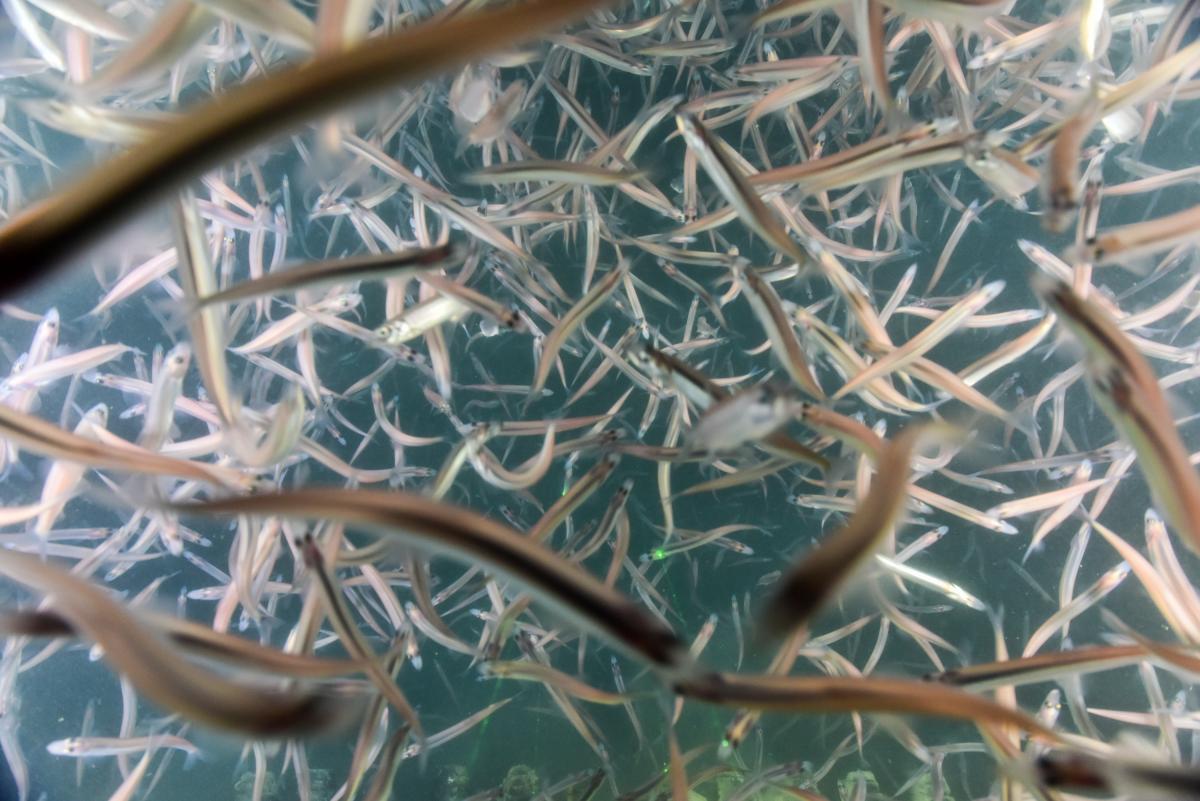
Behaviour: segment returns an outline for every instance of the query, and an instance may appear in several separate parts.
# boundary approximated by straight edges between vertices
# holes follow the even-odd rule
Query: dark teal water
[[[749,599],[747,629],[770,587],[764,581],[837,527],[845,517],[786,503],[793,492],[819,493],[812,469],[791,468],[758,483],[676,502],[675,526],[696,531],[742,521],[759,529],[734,535],[755,551],[749,558],[712,545],[650,567],[674,628],[689,641],[713,612],[720,620],[702,661],[715,669],[734,669],[737,656],[730,601]],[[449,766],[464,765],[471,794],[497,786],[515,763],[532,766],[547,785],[599,762],[539,686],[478,680],[469,659],[422,639],[423,670],[404,669],[399,683],[434,732],[503,697],[514,700],[468,735],[430,754],[425,767],[410,759],[397,772],[396,797],[435,798]],[[987,312],[1038,306],[1028,281],[1033,269],[1015,243],[1025,237],[1059,251],[1071,241],[1044,233],[1036,216],[996,202],[968,229],[932,299],[920,296],[956,219],[933,189],[931,178],[953,186],[961,202],[988,201],[988,188],[952,165],[908,175],[902,191],[916,224],[892,260],[851,266],[882,305],[909,264],[919,265],[911,302],[961,296],[979,282],[1004,278],[1008,286]],[[1056,598],[1058,578],[1077,521],[1066,522],[1024,566],[1032,583],[1016,571],[1036,520],[1022,517],[1018,536],[1006,538],[934,510],[898,531],[901,546],[935,525],[949,525],[949,534],[914,563],[958,583],[1003,613],[1008,647],[1018,653],[1028,634],[1056,609],[1032,584]],[[109,760],[88,764],[82,788],[74,787],[74,763],[45,753],[45,742],[78,733],[85,705],[95,702],[97,733],[116,734],[121,697],[114,675],[74,645],[18,678],[20,739],[28,758],[34,798],[105,797],[120,779]],[[183,337],[177,305],[153,285],[100,321],[82,317],[103,292],[92,271],[110,276],[171,244],[165,213],[154,211],[120,234],[120,247],[105,246],[81,259],[69,277],[16,301],[37,313],[56,305],[66,322],[61,342],[70,348],[120,341],[148,354]],[[305,216],[320,189],[294,146],[319,149],[319,134],[312,129],[271,142],[248,157],[262,171],[272,202],[291,206],[288,261],[363,250],[352,228]],[[650,746],[641,748],[622,708],[587,707],[608,745],[616,791],[627,792],[662,770],[666,760],[665,723],[671,701],[634,661],[620,657]],[[664,63],[652,97],[645,80],[583,64],[577,97],[607,131],[616,131],[648,104],[676,91],[715,92],[742,51],[738,49],[690,75]],[[431,83],[419,120],[385,143],[387,151],[411,169],[418,163],[411,151],[427,149],[465,206],[508,204],[526,190],[470,186],[456,178],[480,165],[478,151],[457,155],[443,81]],[[456,389],[452,408],[465,423],[603,413],[630,385],[615,369],[587,396],[564,412],[563,401],[595,368],[570,352],[563,359],[571,385],[566,392],[552,373],[549,396],[522,410],[521,398]],[[738,754],[750,770],[800,759],[819,765],[853,728],[849,716],[768,716]],[[478,336],[478,318],[445,329],[456,383],[528,383],[534,367],[527,335]],[[885,592],[958,650],[938,653],[948,667],[994,658],[988,618],[914,586],[907,597],[886,581]],[[189,768],[174,757],[154,796],[188,799],[228,798],[237,775],[252,768],[235,740],[192,731],[206,758]],[[662,520],[653,464],[627,457],[606,484],[571,519],[574,530],[598,519],[623,478],[633,478],[631,558],[660,545]],[[729,325],[720,343],[688,357],[712,376],[768,375],[776,366],[769,354],[749,355],[765,338],[744,298],[724,308]],[[633,259],[633,274],[673,302],[669,307],[643,293],[640,299],[652,328],[674,342],[682,333],[692,297],[635,248],[603,245],[600,269],[611,269],[620,254]],[[527,526],[563,491],[565,475],[561,462],[524,498],[492,488],[465,469],[447,500],[497,516],[502,504]],[[1045,345],[978,386],[1006,408],[1014,408],[1079,358],[1070,344]],[[421,393],[433,382],[418,370],[396,366],[379,381],[406,432],[456,438],[454,428]],[[860,751],[844,758],[817,790],[835,799],[837,778],[854,769],[871,769],[887,794],[898,789],[921,764],[881,730]],[[320,379],[333,390],[344,389],[383,362],[383,355],[336,333],[317,329]],[[169,611],[180,592],[213,583],[187,561],[165,554],[114,581],[113,590],[130,595],[165,574],[154,604]],[[611,649],[590,638],[581,660],[573,627],[536,603],[533,618],[560,633],[567,646],[551,650],[554,666],[611,689]],[[1154,127],[1141,158],[1165,170],[1191,165],[1195,105],[1181,101]],[[1115,433],[1079,383],[1067,392],[1066,448],[1082,452],[1112,442]],[[1194,185],[1104,203],[1101,227],[1170,213],[1198,202]],[[635,160],[669,197],[683,162],[684,146],[668,120],[646,141]],[[568,158],[568,141],[556,139],[559,113],[549,93],[542,92],[513,128],[545,158]],[[596,192],[608,228],[629,237],[660,234],[676,225],[611,190]],[[1034,456],[1020,434],[1006,447],[1002,425],[980,422],[971,454],[952,465],[963,473]],[[959,370],[1030,324],[1013,328],[961,331],[928,355],[941,365]],[[1147,710],[1134,670],[1121,670],[1085,679],[1088,702],[1099,707]],[[569,243],[554,235],[533,251],[573,298],[581,293],[583,245],[581,233]],[[1103,520],[1136,544],[1149,498],[1140,474],[1124,478]],[[987,795],[996,772],[980,755],[951,755],[944,770],[956,799]],[[730,711],[687,703],[677,730],[683,750],[719,742]],[[1104,601],[1126,621],[1156,638],[1170,636],[1132,578]],[[893,628],[877,672],[915,678],[936,669],[920,649]],[[737,249],[758,265],[771,261],[768,249],[736,221],[700,238],[696,248]],[[0,488],[5,504],[29,503],[40,493],[44,461],[27,455]],[[118,419],[131,399],[84,382],[73,400],[82,409],[103,400],[113,409],[111,431],[135,439],[139,421]],[[309,763],[340,778],[348,768],[353,732],[310,744]],[[822,612],[813,631],[822,634],[876,610],[859,588]],[[628,300],[619,294],[586,323],[611,346],[631,324]],[[62,525],[118,527],[123,514],[87,498],[72,501]],[[226,570],[232,530],[225,524],[192,519],[187,523],[212,541],[195,552]],[[929,748],[978,738],[971,726],[911,720],[912,727]],[[798,279],[775,286],[785,301],[811,306],[830,299],[831,288],[821,279]],[[103,156],[73,137],[43,131],[48,152],[64,166]],[[982,510],[1005,499],[932,476],[920,484]],[[1082,590],[1119,560],[1097,537],[1088,550],[1076,587]],[[411,196],[404,190],[373,210],[403,236],[410,236]],[[860,667],[875,646],[878,617],[834,649]],[[4,317],[0,322],[5,365],[25,347],[35,324]],[[782,125],[767,122],[762,143],[777,166],[799,157]],[[1168,294],[1190,273],[1181,269],[1140,291],[1123,307],[1133,312]],[[306,461],[285,471],[284,484],[342,484],[340,477]],[[340,443],[319,418],[306,434],[348,459],[360,438],[346,429]],[[1143,280],[1136,272],[1098,268],[1094,282],[1117,296]],[[279,646],[299,612],[300,598],[280,601],[268,641]],[[1075,645],[1100,642],[1105,629],[1095,609],[1070,626]],[[366,393],[337,403],[346,420],[366,430],[374,416]],[[354,463],[359,468],[389,467],[393,449],[379,434]],[[614,424],[635,437],[647,398],[635,391]],[[359,315],[365,326],[383,322],[383,290],[368,284]],[[1061,480],[1001,475],[1018,497],[1061,486]],[[537,451],[535,437],[492,446],[510,467]],[[710,467],[688,464],[671,469],[674,491],[716,475]],[[407,465],[437,468],[448,450],[446,444],[406,451]],[[858,118],[830,128],[841,148],[871,137]],[[40,414],[58,420],[68,392],[65,382],[43,392]],[[717,294],[728,277],[719,267],[680,267]],[[842,303],[832,303],[820,315],[860,346]],[[476,641],[480,623],[464,610],[446,618],[465,642]],[[772,42],[782,58],[814,52],[813,35]],[[912,97],[912,114],[921,119],[945,112],[943,96]],[[921,329],[925,321],[897,314],[888,329],[898,343]],[[811,125],[839,94],[825,91],[799,107]],[[23,162],[15,167],[31,196],[45,191],[40,169]],[[439,586],[454,580],[466,566],[436,557],[432,571]],[[1023,709],[1036,710],[1051,685],[1038,683],[1017,691]],[[482,269],[471,285],[508,302],[512,296]],[[256,191],[245,170],[226,169],[223,177],[250,199]],[[669,421],[665,402],[643,441],[661,444]],[[369,171],[346,195],[361,197],[388,179]],[[849,398],[836,409],[875,422],[881,414]],[[536,69],[505,68],[499,83],[536,79]],[[722,135],[753,160],[755,150],[731,125]],[[210,621],[214,604],[189,600],[186,615]],[[771,654],[749,649],[742,669],[762,670]],[[871,246],[870,223],[845,236],[857,246]],[[11,108],[5,122],[28,134],[33,123]],[[1129,178],[1110,156],[1104,178],[1113,184]],[[586,564],[602,576],[611,557],[606,547]],[[351,123],[361,135],[371,131],[374,107]],[[827,362],[817,364],[826,389],[840,381]],[[1048,18],[1027,2],[1015,14],[1038,22]],[[238,233],[238,273],[246,270],[246,233]],[[1129,61],[1125,40],[1115,39],[1113,65]],[[286,557],[276,566],[276,579],[290,581],[294,567]],[[1165,672],[1159,676],[1168,699],[1182,686]],[[180,416],[180,439],[205,429]],[[953,401],[938,409],[951,419],[968,419]],[[897,72],[920,54],[913,47],[899,54]],[[248,380],[246,362],[229,356],[234,374]],[[720,202],[703,177],[702,197],[715,208]],[[194,398],[201,388],[193,369],[184,391]],[[1181,410],[1194,404],[1187,386],[1176,394]],[[144,724],[163,714],[143,705],[138,716]],[[694,763],[693,772],[716,762],[711,750]],[[595,462],[587,453],[573,472],[577,478]],[[1119,728],[1096,718],[1098,730],[1111,738]],[[1195,335],[1192,325],[1173,340],[1183,346]],[[852,476],[853,456],[846,455],[839,475]],[[1197,444],[1194,423],[1183,427],[1186,442]],[[243,325],[231,341],[249,340],[251,329]],[[580,355],[589,345],[579,336],[571,344]],[[332,175],[350,163],[335,155]],[[127,356],[115,371],[134,373]],[[889,435],[907,421],[889,418]],[[8,587],[7,603],[26,597]],[[847,210],[862,211],[870,193]],[[711,783],[699,791],[716,801]],[[282,750],[269,763],[280,771]],[[293,365],[290,346],[279,357]],[[617,584],[632,593],[627,574]]]

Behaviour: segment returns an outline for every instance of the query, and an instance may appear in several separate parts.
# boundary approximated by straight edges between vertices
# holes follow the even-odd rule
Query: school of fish
[[[297,799],[312,800],[313,743],[341,742],[332,798],[357,801],[407,797],[400,767],[508,715],[550,715],[590,763],[537,797],[687,800],[737,775],[735,797],[865,800],[881,789],[835,779],[887,740],[904,756],[890,798],[928,780],[935,799],[1200,799],[1200,702],[1187,689],[1200,672],[1200,450],[1189,402],[1200,374],[1200,202],[1190,150],[1200,96],[1200,3],[1195,0],[753,0],[443,0],[0,0],[0,527],[0,748],[21,801],[84,788],[83,764],[116,765],[104,798],[171,797],[191,760],[230,750],[253,762],[252,799],[267,797],[266,773],[289,774]],[[109,690],[88,704],[79,730],[41,738],[53,700],[23,687],[84,653],[110,670]],[[500,694],[447,727],[437,700],[410,691],[436,670],[446,694],[483,680]],[[800,720],[820,728],[823,747],[788,748]],[[1088,694],[1098,676],[1117,682],[1124,709]],[[30,765],[69,765],[63,776],[42,775]],[[492,785],[472,798],[508,798]]]

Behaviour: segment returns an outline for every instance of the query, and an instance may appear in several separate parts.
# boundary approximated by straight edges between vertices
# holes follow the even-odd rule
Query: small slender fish
[[[154,751],[152,747],[146,751],[135,767],[131,770],[114,793],[109,797],[109,801],[131,801],[135,797],[148,769]]]
[[[865,369],[856,375],[834,393],[832,398],[836,400],[874,380],[903,367],[928,352],[948,335],[958,329],[963,322],[996,298],[1005,287],[1005,282],[1001,280],[992,282],[972,292],[946,311],[919,333],[900,346],[873,362]]]
[[[119,344],[100,346],[42,362],[36,365],[29,365],[18,373],[6,379],[0,384],[0,388],[11,390],[24,387],[40,387],[63,378],[85,372],[120,357],[133,349],[128,346]]]
[[[29,794],[29,770],[17,734],[15,721],[10,717],[0,727],[0,754],[3,754],[10,771],[16,791],[18,801],[27,801]],[[16,671],[15,667],[9,671],[15,677]]]
[[[1088,374],[1093,393],[1105,413],[1134,449],[1153,496],[1163,516],[1193,551],[1200,553],[1200,481],[1181,440],[1168,404],[1157,377],[1145,359],[1111,317],[1090,300],[1080,297],[1066,282],[1042,279],[1037,288],[1043,299],[1055,312],[1059,320],[1084,346]]]
[[[1052,615],[1029,636],[1022,654],[1025,658],[1035,653],[1065,622],[1073,619],[1089,609],[1118,587],[1130,573],[1129,563],[1122,562],[1105,573],[1093,584]]]
[[[60,516],[86,473],[87,464],[67,459],[59,459],[52,463],[47,473],[42,489],[40,503],[42,509],[38,515],[32,529],[39,537],[46,538],[54,523]],[[106,428],[108,419],[108,407],[102,403],[94,406],[85,413],[73,431],[73,436],[94,440],[98,439],[97,430]]]
[[[524,489],[535,485],[545,476],[552,462],[555,451],[555,427],[553,423],[546,429],[541,450],[525,464],[514,471],[507,470],[500,462],[486,447],[482,446],[468,454],[468,458],[479,475],[492,486],[507,490],[515,490]]]
[[[428,751],[445,744],[464,734],[490,717],[493,713],[507,705],[513,699],[507,698],[493,703],[473,713],[462,720],[444,729],[429,735],[424,742],[423,746],[415,742],[409,744],[401,754],[401,759],[408,759],[418,755],[423,751]]]
[[[356,293],[347,293],[333,296],[319,301],[308,307],[298,310],[265,328],[249,341],[241,345],[229,348],[231,352],[243,355],[260,352],[275,347],[307,330],[318,323],[318,313],[337,315],[347,313],[362,303],[362,296]]]
[[[851,418],[819,405],[806,403],[802,408],[799,416],[802,422],[821,433],[827,434],[843,441],[874,460],[878,460],[885,447],[884,440],[867,426],[857,419]]]
[[[710,673],[675,683],[675,691],[685,697],[723,706],[734,706],[765,711],[783,711],[808,713],[859,712],[921,715],[961,720],[973,723],[985,722],[1016,727],[1050,743],[1060,742],[1059,736],[1022,711],[1005,707],[987,698],[948,687],[918,681],[867,676],[827,676],[749,675],[720,673]]]
[[[154,377],[151,393],[143,419],[143,427],[138,439],[138,446],[151,451],[158,451],[169,437],[173,420],[176,403],[182,393],[183,382],[191,362],[191,347],[186,343],[179,343],[166,354]]]
[[[698,160],[719,190],[745,224],[769,244],[801,266],[811,263],[811,257],[789,235],[779,220],[767,207],[745,176],[724,150],[727,145],[716,137],[691,113],[681,112],[676,115],[677,126],[689,149],[695,153]]]
[[[452,244],[447,243],[436,247],[352,257],[283,267],[257,278],[238,283],[218,292],[197,298],[194,302],[196,308],[218,303],[227,303],[323,286],[329,284],[366,280],[404,277],[435,268],[455,258],[456,250]]]
[[[351,657],[362,664],[372,683],[405,720],[406,733],[409,726],[419,742],[424,736],[417,714],[377,655],[373,652],[355,623],[332,574],[326,567],[323,554],[309,532],[299,546],[306,567],[315,576],[317,586],[326,608],[326,613],[339,636],[340,641]]]
[[[616,170],[572,161],[522,160],[487,167],[464,176],[463,180],[473,184],[493,185],[539,181],[582,186],[615,186],[634,181],[644,176],[644,172],[637,170]]]
[[[1044,538],[1076,511],[1083,502],[1085,492],[1076,497],[1069,499],[1060,506],[1049,513],[1039,524],[1035,530],[1029,546],[1027,547],[1023,560],[1028,558],[1030,554],[1039,548]],[[1085,485],[1090,479],[1092,468],[1090,460],[1085,459],[1076,470],[1072,477],[1071,486]]]
[[[628,261],[622,260],[617,267],[610,271],[585,294],[559,321],[542,344],[542,350],[529,391],[529,398],[537,397],[543,389],[555,362],[559,351],[573,332],[609,297],[631,268]]]
[[[985,514],[1001,519],[1007,519],[1055,508],[1067,502],[1080,500],[1082,496],[1104,485],[1110,479],[1102,478],[1073,483],[1065,487],[997,505],[987,510]],[[1090,472],[1090,463],[1085,460],[1088,474]]]
[[[825,394],[813,374],[809,361],[778,296],[770,284],[755,271],[739,264],[734,267],[734,280],[742,287],[751,306],[769,338],[773,351],[795,383],[812,397],[824,400]]]
[[[1056,687],[1051,689],[1047,694],[1042,703],[1036,715],[1037,720],[1043,725],[1051,729],[1055,727],[1062,708],[1062,694],[1060,689]]]
[[[1130,264],[1142,257],[1166,250],[1180,244],[1194,242],[1200,235],[1200,206],[1193,207],[1163,217],[1104,230],[1075,251],[1075,255],[1091,263],[1098,265],[1110,263]]]
[[[620,668],[618,656],[612,655],[611,664],[614,680],[618,693],[626,698],[622,703],[636,735],[640,747],[645,745],[645,736],[638,717],[628,694]]]
[[[527,535],[531,541],[540,543],[549,537],[568,516],[594,494],[613,472],[620,461],[615,453],[607,453],[585,474],[568,487],[565,487],[560,497],[529,530]]]

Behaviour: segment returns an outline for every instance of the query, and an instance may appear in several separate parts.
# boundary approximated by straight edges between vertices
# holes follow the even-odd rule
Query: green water
[[[790,494],[822,492],[811,468],[794,467],[747,486],[680,499],[674,506],[676,528],[702,531],[730,523],[753,523],[758,529],[733,535],[754,551],[748,558],[713,545],[650,566],[674,629],[688,642],[714,611],[720,620],[702,661],[713,669],[734,670],[738,651],[730,614],[735,599],[749,631],[771,577],[844,521],[845,517],[787,503]],[[437,798],[447,770],[465,765],[469,794],[496,787],[516,763],[534,767],[545,786],[600,763],[538,685],[479,681],[470,659],[422,638],[423,669],[404,668],[399,683],[432,733],[503,697],[514,700],[469,734],[398,769],[395,798]],[[1008,285],[987,312],[1039,307],[1028,281],[1033,269],[1016,244],[1025,237],[1058,251],[1072,240],[1044,233],[1036,216],[997,201],[967,230],[932,298],[921,293],[959,214],[949,210],[930,182],[939,179],[964,203],[989,201],[990,190],[954,164],[908,174],[902,188],[908,232],[892,258],[873,264],[846,262],[882,306],[910,263],[919,266],[908,302],[942,307],[980,282],[1003,279]],[[1016,571],[1037,518],[1021,518],[1014,538],[998,535],[935,510],[905,524],[896,536],[899,547],[942,523],[951,530],[915,564],[960,584],[1003,615],[1009,650],[1019,652],[1028,634],[1057,608],[1057,582],[1077,521],[1064,523],[1024,566],[1053,602]],[[33,798],[105,798],[120,780],[110,759],[88,763],[81,788],[75,786],[74,763],[45,753],[45,742],[78,733],[85,705],[96,702],[96,733],[116,734],[122,707],[117,679],[73,645],[19,677],[19,736],[29,763]],[[183,337],[179,307],[159,285],[152,285],[99,321],[84,317],[113,275],[172,244],[165,209],[143,214],[118,240],[80,258],[68,276],[14,301],[29,311],[57,306],[65,322],[61,343],[71,348],[120,341],[148,354]],[[296,142],[317,153],[321,134],[313,128],[271,142],[248,156],[261,173],[272,203],[290,207],[288,261],[363,251],[353,227],[306,215],[321,189],[317,179],[338,176],[353,163],[340,153],[313,167],[298,156]],[[613,771],[599,798],[640,787],[666,765],[665,724],[673,701],[637,662],[622,655],[619,661],[649,743],[641,748],[622,707],[586,707],[604,737]],[[689,75],[667,61],[651,82],[584,62],[576,95],[605,131],[617,131],[649,104],[675,93],[717,91],[744,50],[736,49]],[[411,169],[419,164],[412,151],[426,149],[463,205],[499,207],[525,196],[525,188],[474,187],[457,179],[480,164],[478,149],[460,155],[445,99],[449,79],[427,84],[418,117],[384,142],[384,150]],[[552,372],[551,395],[522,408],[523,397],[455,389],[452,407],[463,423],[602,414],[630,387],[630,380],[614,369],[585,397],[565,411],[562,402],[600,363],[578,369],[589,342],[577,336],[563,357],[569,388]],[[847,715],[767,716],[737,756],[751,770],[801,759],[819,766],[854,727]],[[479,318],[444,328],[456,383],[528,384],[535,366],[528,334],[479,335]],[[883,591],[956,649],[937,651],[946,668],[995,658],[987,617],[913,585],[904,596],[894,582],[883,581]],[[231,799],[235,778],[253,766],[235,739],[192,730],[206,757],[188,768],[175,756],[153,797],[190,799]],[[663,544],[655,464],[626,456],[609,480],[570,520],[571,531],[598,519],[623,478],[632,478],[630,556],[634,561]],[[688,353],[686,360],[713,376],[752,375],[758,380],[779,369],[769,352],[751,354],[765,336],[744,298],[723,308],[729,326],[714,345]],[[528,494],[496,490],[465,469],[446,499],[499,518],[502,504],[527,527],[562,493],[566,476],[561,459]],[[1008,410],[1080,358],[1069,343],[1043,345],[977,387]],[[378,381],[406,432],[457,440],[455,429],[421,392],[433,380],[420,370],[397,366]],[[836,799],[837,780],[853,769],[871,770],[884,793],[894,792],[922,765],[879,729],[861,749],[846,756],[816,789]],[[673,304],[639,294],[646,317],[656,333],[679,342],[693,297],[634,247],[621,245],[635,276]],[[580,660],[575,627],[535,602],[529,618],[560,633],[566,645],[551,651],[554,666],[610,690],[612,650],[591,636]],[[384,355],[338,333],[316,329],[321,383],[338,392],[383,363]],[[128,596],[166,574],[153,603],[171,612],[181,592],[214,583],[188,562],[164,553],[111,583]],[[880,618],[859,585],[818,616],[813,634],[824,633],[869,614],[873,620],[833,648],[860,667],[876,645]],[[1141,158],[1165,170],[1191,165],[1194,103],[1181,101],[1153,128]],[[1065,452],[1085,452],[1114,440],[1113,429],[1079,382],[1066,393]],[[686,147],[668,119],[654,129],[634,160],[673,201]],[[1192,184],[1103,203],[1101,228],[1185,209],[1200,197]],[[570,158],[568,138],[558,138],[559,107],[541,90],[513,128],[543,158]],[[977,443],[953,465],[964,473],[1036,456],[1020,433],[1006,445],[1002,423],[977,421]],[[595,195],[607,227],[625,237],[658,235],[678,225],[608,188]],[[928,354],[938,364],[957,371],[1032,324],[959,332]],[[583,230],[570,241],[552,235],[530,248],[573,299],[582,295]],[[1144,276],[1117,268],[1100,268],[1093,281],[1117,297],[1137,287],[1125,310],[1145,308],[1180,286],[1191,267],[1141,288]],[[1139,473],[1124,478],[1102,519],[1137,545],[1149,496]],[[1084,683],[1091,706],[1148,710],[1133,669],[1088,676]],[[980,754],[951,754],[944,771],[955,799],[987,795],[996,775],[992,760]],[[676,728],[682,750],[718,743],[732,712],[688,702]],[[1141,631],[1163,640],[1171,635],[1132,578],[1103,603]],[[877,673],[917,678],[938,668],[913,642],[892,628]],[[733,246],[758,266],[773,258],[762,242],[735,221],[699,238],[695,248],[724,251]],[[336,787],[348,766],[355,736],[353,730],[308,744],[309,764],[332,773]],[[30,503],[39,496],[45,461],[27,455],[0,487],[4,504]],[[110,431],[133,440],[140,420],[118,418],[132,399],[85,382],[73,399],[80,408],[102,400],[112,408]],[[585,324],[611,346],[632,324],[629,299],[620,291]],[[318,414],[305,433],[348,460],[361,438],[325,412]],[[118,527],[123,514],[87,498],[74,500],[59,525]],[[979,739],[969,725],[912,719],[911,726],[929,748]],[[212,542],[194,551],[228,571],[229,525],[193,518],[186,523]],[[106,153],[69,136],[42,131],[47,152],[60,164],[88,162]],[[814,307],[832,299],[828,283],[811,277],[775,284],[784,301]],[[1006,499],[933,475],[920,485],[982,510]],[[404,238],[411,238],[412,195],[404,188],[372,210]],[[760,143],[777,167],[799,157],[784,126],[769,121]],[[1119,559],[1095,537],[1075,585],[1084,589]],[[284,470],[284,486],[345,483],[319,465],[304,460]],[[35,323],[2,318],[3,365],[25,349]],[[281,599],[265,640],[279,646],[300,612],[299,596]],[[852,72],[847,83],[801,103],[799,114],[810,125],[845,91],[861,91]],[[1019,497],[1062,486],[1063,480],[1023,473],[999,476]],[[343,419],[365,431],[374,421],[368,393],[336,402]],[[403,95],[395,92],[344,123],[365,136]],[[813,53],[828,27],[772,43],[782,58]],[[391,467],[394,452],[378,433],[353,463],[363,469]],[[541,440],[526,436],[492,445],[510,468],[535,453]],[[1099,643],[1107,629],[1093,609],[1070,626],[1074,644]],[[634,438],[648,398],[635,390],[613,425]],[[357,316],[370,327],[383,323],[384,291],[369,283]],[[857,346],[862,345],[844,304],[833,301],[818,313]],[[692,463],[671,468],[674,492],[717,475],[710,466]],[[840,149],[872,137],[858,116],[829,128]],[[443,615],[463,641],[476,643],[481,625],[466,609]],[[32,197],[46,191],[43,171],[26,157],[13,167]],[[437,469],[449,445],[406,449],[405,464]],[[945,97],[934,91],[911,99],[914,119],[946,114]],[[57,421],[69,391],[64,381],[43,392],[39,414]],[[727,270],[679,265],[716,295],[727,287]],[[920,317],[896,315],[887,327],[895,342],[905,341],[926,324]],[[470,285],[509,303],[513,295],[482,267]],[[431,568],[438,587],[452,582],[467,566],[436,557]],[[390,179],[369,169],[345,194],[362,198]],[[248,198],[256,197],[248,171],[230,167],[223,178]],[[662,444],[670,418],[666,401],[642,441]],[[1021,707],[1035,712],[1052,684],[1019,688]],[[882,414],[849,397],[835,408],[876,423]],[[855,457],[833,448],[834,478],[853,478]],[[721,134],[761,168],[755,144],[740,139],[735,124]],[[536,80],[538,67],[501,69],[500,84]],[[742,670],[764,670],[772,654],[748,645]],[[871,247],[871,223],[835,235],[860,247]],[[248,233],[237,232],[235,274],[247,271]],[[213,602],[187,601],[188,617],[211,622]],[[828,362],[818,359],[817,376],[828,390],[841,381]],[[178,440],[206,433],[206,428],[180,414]],[[8,108],[5,123],[27,134],[32,124],[18,108]],[[1114,67],[1129,63],[1128,42],[1117,36],[1111,48]],[[605,547],[585,564],[602,577],[612,555]],[[606,241],[598,261],[604,273],[617,263],[618,250]],[[1013,15],[1044,22],[1037,3],[1021,3]],[[1129,179],[1114,158],[1104,167],[1106,183]],[[905,47],[893,70],[910,69],[920,50]],[[1159,673],[1168,700],[1183,686],[1172,674]],[[1174,393],[1180,409],[1195,407],[1192,386]],[[290,582],[294,566],[285,555],[272,577]],[[222,68],[229,84],[241,76],[248,58]],[[249,381],[247,362],[229,355],[233,375]],[[952,401],[938,410],[952,420],[970,417]],[[864,194],[847,208],[847,216],[869,208],[873,195]],[[583,453],[572,475],[582,476],[599,454]],[[717,761],[711,747],[688,771],[697,772]],[[805,208],[815,225],[833,224],[815,205]],[[193,398],[202,390],[194,369],[183,390]],[[703,176],[701,195],[713,208],[721,204]],[[1120,728],[1096,717],[1096,727],[1110,739]],[[143,704],[138,713],[143,724],[163,714]],[[132,376],[134,362],[127,356],[112,371]],[[1195,423],[1182,426],[1185,443],[1196,446]],[[254,326],[246,322],[231,339],[248,341]],[[269,758],[273,773],[283,765],[283,749]],[[710,782],[697,789],[712,801],[718,789]],[[616,586],[632,594],[630,578],[623,572]],[[7,605],[27,596],[5,587]],[[283,347],[279,360],[293,366],[292,347]],[[205,94],[189,81],[185,101]],[[853,42],[842,39],[834,51],[852,53]],[[1186,347],[1194,324],[1173,340]],[[290,773],[280,798],[294,798]],[[907,422],[890,416],[889,436]],[[568,536],[561,528],[550,544],[561,547]],[[1150,335],[1166,341],[1168,324]],[[1038,422],[1049,427],[1049,403]],[[1065,710],[1058,725],[1073,728]],[[488,608],[483,596],[468,606]]]

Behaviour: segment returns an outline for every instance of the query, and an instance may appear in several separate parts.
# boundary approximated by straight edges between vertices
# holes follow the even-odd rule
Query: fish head
[[[60,326],[61,320],[59,311],[54,306],[48,310],[39,324],[39,333],[44,332],[48,333],[52,332],[56,334]]]
[[[52,754],[62,756],[75,756],[81,753],[81,744],[79,738],[72,737],[53,741],[47,744],[47,751]]]
[[[191,347],[186,343],[179,343],[172,348],[168,353],[164,363],[169,375],[178,378],[182,378],[186,373],[190,364],[191,356]]]

